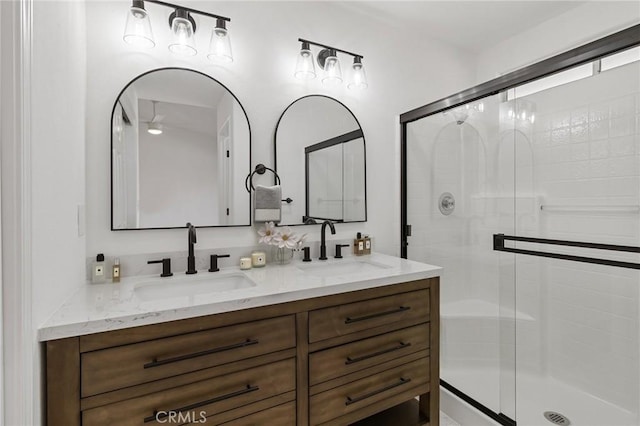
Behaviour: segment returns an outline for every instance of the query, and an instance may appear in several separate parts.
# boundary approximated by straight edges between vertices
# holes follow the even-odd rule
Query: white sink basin
[[[146,301],[166,299],[179,297],[208,295],[213,294],[233,291],[257,286],[254,282],[242,273],[236,273],[215,273],[184,277],[160,278],[156,280],[141,283],[135,286],[134,292],[141,300]]]
[[[331,261],[322,261],[297,265],[298,269],[299,269],[310,275],[320,277],[328,277],[349,275],[360,274],[364,274],[390,268],[390,266],[364,259],[346,259],[340,260],[336,259]]]

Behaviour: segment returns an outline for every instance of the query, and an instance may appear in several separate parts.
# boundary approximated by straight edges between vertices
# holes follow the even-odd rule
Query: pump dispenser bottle
[[[354,255],[359,256],[364,254],[365,244],[364,240],[362,237],[362,233],[358,232],[354,241]]]
[[[116,283],[120,282],[121,270],[120,265],[119,258],[115,258],[112,267],[112,282]]]
[[[104,283],[106,280],[106,271],[105,267],[104,254],[101,253],[96,256],[96,260],[92,266],[92,280],[91,278],[92,283]]]

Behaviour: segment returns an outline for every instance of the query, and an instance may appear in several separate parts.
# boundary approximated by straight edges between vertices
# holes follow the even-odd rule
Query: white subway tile
[[[605,139],[606,140],[596,140],[590,142],[590,158],[595,159],[599,159],[606,158],[610,155],[609,148],[609,141]]]
[[[571,125],[573,126],[578,125],[585,124],[588,122],[589,118],[589,108],[587,107],[583,107],[575,109],[571,113]]]
[[[626,137],[611,138],[610,141],[611,156],[630,156],[635,155],[636,151],[636,145],[637,140],[632,136],[624,136]]]
[[[599,121],[589,121],[589,137],[591,140],[602,139],[609,137],[609,122],[605,120]]]
[[[610,128],[609,133],[611,137],[615,137],[631,135],[636,132],[636,119],[632,116],[624,116],[617,118],[611,119],[610,124]]]

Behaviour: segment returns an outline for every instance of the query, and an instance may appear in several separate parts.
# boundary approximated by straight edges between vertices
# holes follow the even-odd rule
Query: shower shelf
[[[512,308],[502,307],[494,302],[478,299],[466,299],[453,302],[449,302],[441,304],[441,318],[448,319],[468,319],[472,320],[485,319],[515,319],[521,321],[536,321],[532,316],[517,310],[515,312]]]
[[[540,205],[540,210],[544,212],[570,212],[601,213],[640,213],[640,205],[611,205],[607,206],[589,205],[545,205]]]

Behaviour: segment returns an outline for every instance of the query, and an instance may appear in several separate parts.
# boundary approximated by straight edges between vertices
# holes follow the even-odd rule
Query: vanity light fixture
[[[443,116],[446,116],[450,113],[452,113],[454,119],[457,124],[460,125],[466,122],[467,119],[474,116],[478,113],[484,113],[484,103],[480,101],[476,103],[468,103],[454,108],[449,110],[443,111]]]
[[[504,108],[501,104],[501,111],[503,115],[502,119],[507,122],[514,121],[519,124],[527,126],[533,125],[535,123],[536,115],[536,104],[531,101],[521,98],[517,98],[504,103]]]
[[[174,9],[169,18],[169,23],[172,40],[168,47],[171,52],[185,56],[193,56],[197,54],[195,42],[196,22],[192,15],[200,15],[215,19],[216,23],[212,33],[207,57],[211,60],[229,62],[233,61],[230,38],[226,25],[230,21],[230,18],[166,2],[158,0],[144,0],[147,2]],[[124,41],[134,45],[151,48],[155,46],[149,16],[142,0],[133,0],[132,5],[129,11],[125,28]]]
[[[123,39],[126,43],[145,48],[153,48],[155,44],[150,21],[149,16],[144,6],[144,1],[140,0],[133,0],[132,5],[128,12]]]
[[[220,60],[226,62],[232,62],[233,60],[230,37],[226,28],[226,23],[224,19],[217,18],[216,25],[212,31],[209,47],[208,59],[215,61],[216,60]]]
[[[188,11],[184,9],[178,8],[170,15],[169,20],[172,36],[172,41],[168,47],[171,52],[184,56],[192,56],[196,55],[197,51],[195,47],[195,42],[194,37],[196,26],[195,21],[190,15]]]
[[[316,77],[316,73],[315,68],[313,55],[310,49],[309,42],[303,40],[302,46],[297,59],[296,69],[294,75],[296,78],[306,80],[312,79]]]
[[[318,53],[316,59],[319,66],[324,71],[321,78],[324,85],[336,85],[342,83],[343,79],[340,61],[337,54],[340,53],[352,56],[354,61],[349,74],[350,79],[347,85],[348,89],[366,89],[368,86],[366,76],[362,62],[364,56],[326,45],[299,38],[298,41],[302,43],[302,47],[298,55],[294,77],[301,79],[311,79],[316,77],[313,55],[310,49],[311,44],[322,48]]]
[[[367,88],[368,86],[366,75],[362,62],[362,58],[360,56],[356,56],[352,65],[351,70],[351,77],[347,87],[350,89],[358,89],[363,90]]]
[[[343,82],[340,62],[337,57],[337,53],[335,49],[322,49],[318,55],[318,63],[325,72],[321,82],[326,85],[337,85]]]

